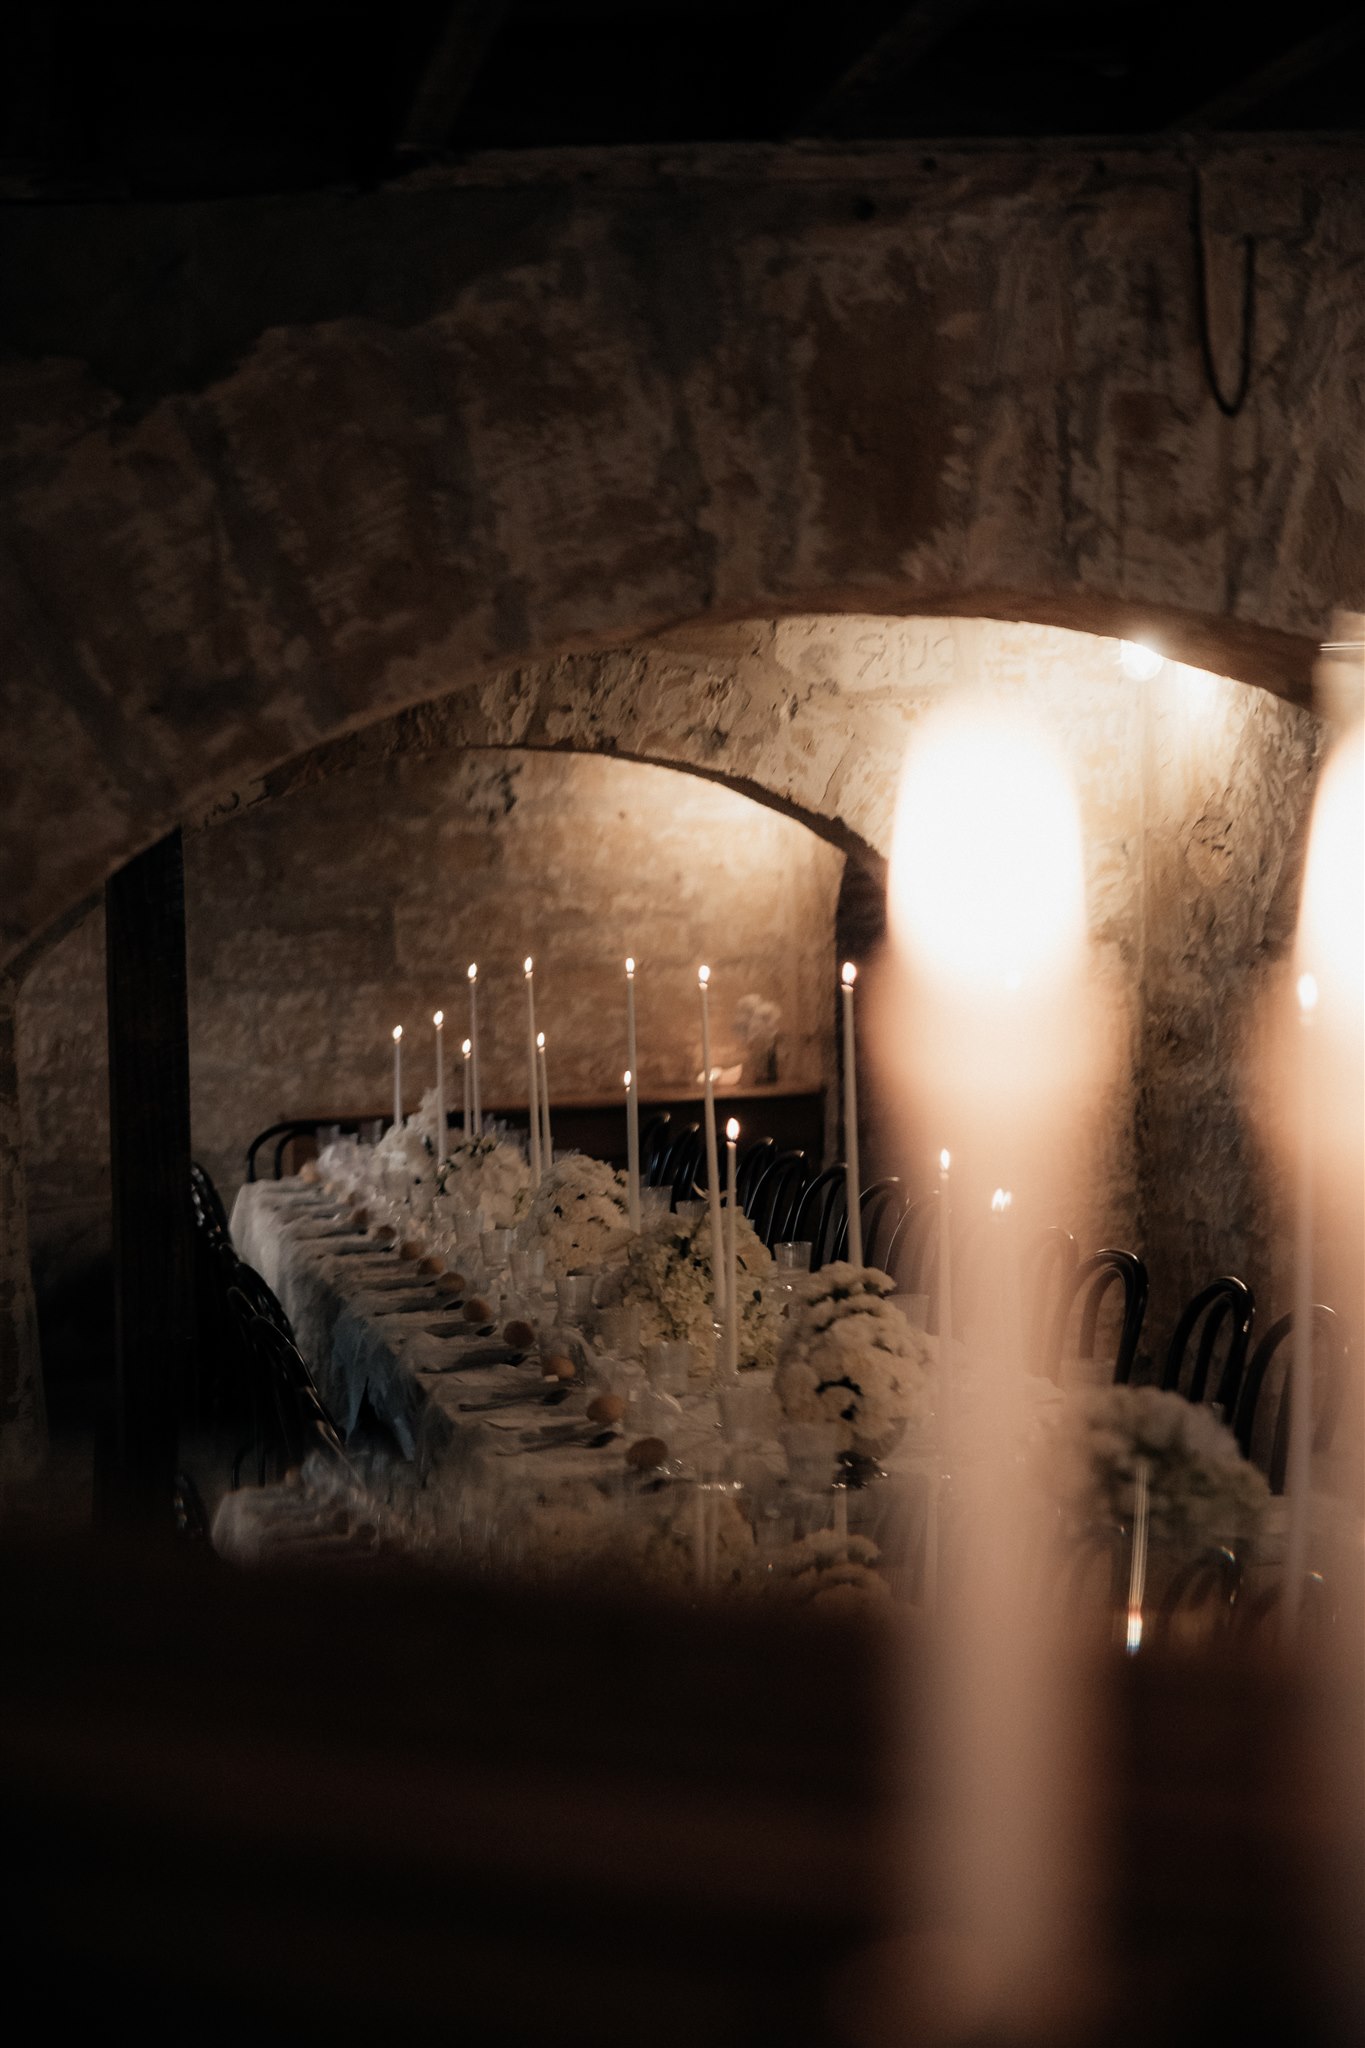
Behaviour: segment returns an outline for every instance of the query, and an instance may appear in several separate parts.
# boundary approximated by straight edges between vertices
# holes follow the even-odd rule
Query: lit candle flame
[[[438,1009],[433,1016],[433,1024],[438,1031],[442,1029],[444,1020],[443,1011]]]
[[[627,1090],[631,1089],[632,1081],[632,1074],[631,1070],[627,1069],[624,1074],[624,1085]]]
[[[544,1032],[542,1031],[537,1033],[537,1037],[536,1042],[538,1050],[544,1050],[546,1043],[546,1038]]]
[[[951,1154],[947,1148],[942,1148],[939,1155],[939,1164],[941,1172],[946,1176],[950,1172],[951,1162]]]
[[[739,1121],[732,1117],[727,1121],[726,1130],[727,1140],[733,1144],[738,1140],[740,1129]]]
[[[698,971],[698,978],[699,986],[704,990],[708,987],[711,974],[711,968],[707,965],[702,965]]]
[[[1145,643],[1121,640],[1119,650],[1119,660],[1124,673],[1135,681],[1150,681],[1157,675],[1164,665],[1164,657],[1155,649]]]
[[[857,969],[855,964],[851,962],[845,962],[842,969],[842,982],[845,987],[852,988],[857,978]]]
[[[465,1038],[462,1043],[462,1054],[467,1061],[472,1055],[472,1042],[469,1038]]]
[[[1310,1016],[1317,1006],[1319,993],[1316,977],[1311,973],[1305,972],[1299,976],[1297,983],[1297,996],[1300,1012],[1305,1019]]]
[[[998,1215],[1002,1215],[1008,1211],[1012,1205],[1012,1193],[1002,1188],[997,1188],[992,1197],[991,1204],[992,1212]]]
[[[403,1035],[403,1028],[400,1024],[393,1028],[392,1037],[396,1045],[400,1041]]]
[[[635,971],[635,961],[633,957],[627,956],[625,964],[627,978],[633,978]]]
[[[531,956],[527,956],[524,961],[524,974],[528,979],[532,977],[533,971],[533,960]]]
[[[471,962],[467,970],[468,978],[471,982],[477,981],[478,972],[477,963]]]

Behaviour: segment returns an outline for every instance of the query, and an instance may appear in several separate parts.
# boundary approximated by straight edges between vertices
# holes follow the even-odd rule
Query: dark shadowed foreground
[[[110,1548],[30,1549],[12,1543],[0,1560],[0,1830],[10,1882],[8,1996],[32,1990],[47,2018],[140,2039],[396,2041],[406,2035],[489,2042],[704,2044],[960,2040],[936,1978],[944,1948],[924,1909],[907,1925],[905,1872],[925,1794],[913,1672],[928,1650],[862,1624],[797,1622],[783,1614],[505,1594],[436,1576],[234,1575],[206,1560]],[[1358,1835],[1359,1798],[1323,1790],[1297,1690],[1252,1663],[1170,1664],[1140,1659],[1101,1674],[1099,1948],[1080,2037],[1104,2043],[1358,2039],[1358,1984],[1333,1958],[1359,1952],[1359,1890],[1345,1846]]]

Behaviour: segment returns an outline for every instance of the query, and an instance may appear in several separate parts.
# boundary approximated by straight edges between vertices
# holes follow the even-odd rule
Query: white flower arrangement
[[[1135,1511],[1137,1460],[1147,1461],[1150,1523],[1151,1540],[1182,1548],[1251,1534],[1271,1497],[1265,1477],[1244,1457],[1232,1432],[1205,1407],[1153,1387],[1116,1386],[1076,1393],[1060,1408],[1041,1445],[1041,1476],[1057,1501],[1085,1520],[1129,1521]]]
[[[699,1372],[709,1372],[713,1361],[714,1327],[710,1209],[693,1222],[672,1216],[643,1233],[630,1244],[620,1292],[623,1301],[640,1306],[643,1342],[686,1341],[693,1345]],[[741,1215],[736,1218],[736,1261],[739,1308],[738,1350],[740,1367],[770,1368],[775,1361],[785,1298],[777,1292],[774,1261],[750,1223]]]
[[[803,1284],[790,1312],[778,1362],[775,1389],[786,1420],[796,1424],[828,1423],[841,1450],[855,1449],[874,1456],[887,1449],[907,1420],[927,1416],[932,1403],[933,1352],[927,1339],[886,1298],[895,1287],[887,1274],[838,1262],[823,1266]]]
[[[530,1168],[518,1147],[488,1135],[456,1138],[449,1142],[448,1155],[439,1172],[439,1201],[441,1208],[482,1208],[487,1228],[509,1228],[518,1224],[526,1214],[531,1200]]]
[[[575,1152],[559,1160],[546,1171],[530,1202],[521,1231],[527,1248],[545,1250],[547,1267],[560,1274],[592,1271],[622,1255],[631,1237],[625,1177],[604,1163]]]

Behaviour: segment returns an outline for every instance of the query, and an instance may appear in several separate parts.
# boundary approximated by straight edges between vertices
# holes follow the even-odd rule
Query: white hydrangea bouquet
[[[881,1272],[837,1262],[823,1266],[804,1283],[789,1312],[774,1387],[788,1423],[829,1425],[840,1450],[876,1456],[889,1449],[908,1420],[927,1416],[931,1408],[933,1355],[929,1342],[887,1298],[895,1290],[891,1277]]]
[[[672,1216],[632,1240],[619,1287],[620,1299],[640,1307],[643,1342],[686,1341],[693,1345],[700,1371],[710,1371],[714,1346],[714,1328],[710,1209],[692,1222]],[[736,1267],[740,1314],[738,1340],[739,1366],[769,1368],[775,1363],[785,1297],[777,1292],[774,1260],[749,1222],[741,1215],[736,1218]]]
[[[1145,1459],[1148,1469],[1150,1533],[1154,1542],[1188,1548],[1252,1534],[1271,1496],[1264,1476],[1245,1459],[1232,1432],[1205,1407],[1153,1387],[1116,1386],[1075,1393],[1058,1411],[1040,1446],[1040,1474],[1052,1497],[1085,1521],[1129,1522],[1135,1510],[1137,1461]]]
[[[488,1135],[451,1138],[448,1153],[438,1175],[441,1208],[482,1208],[487,1228],[510,1228],[516,1226],[528,1212],[531,1198],[531,1173],[518,1146]]]
[[[547,1267],[560,1274],[591,1271],[623,1255],[631,1237],[625,1177],[604,1163],[575,1152],[559,1160],[545,1172],[521,1226],[523,1241],[528,1249],[544,1249]]]

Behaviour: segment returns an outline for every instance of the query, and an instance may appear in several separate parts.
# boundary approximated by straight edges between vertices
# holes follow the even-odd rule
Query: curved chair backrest
[[[795,1149],[776,1155],[754,1187],[746,1213],[756,1232],[768,1248],[790,1237],[792,1221],[809,1178],[809,1171],[804,1150]]]
[[[678,1135],[671,1150],[667,1183],[672,1189],[674,1208],[678,1201],[693,1198],[700,1187],[705,1185],[705,1147],[701,1127],[694,1124]]]
[[[908,1204],[893,1231],[886,1255],[886,1269],[896,1281],[900,1291],[911,1293],[929,1293],[937,1269],[939,1213],[939,1199],[936,1191],[931,1191]]]
[[[229,1223],[226,1210],[214,1183],[205,1169],[197,1161],[192,1161],[190,1167],[190,1195],[197,1226],[204,1235],[221,1243],[230,1243]]]
[[[669,1148],[670,1112],[665,1111],[654,1114],[642,1129],[640,1141],[640,1170],[643,1184],[650,1186],[660,1185],[659,1172]]]
[[[825,1170],[809,1183],[801,1195],[791,1224],[792,1236],[797,1241],[808,1241],[812,1244],[811,1270],[815,1271],[835,1257],[840,1228],[846,1219],[847,1187],[846,1167],[840,1163]]]
[[[1100,1310],[1105,1294],[1115,1283],[1121,1287],[1123,1302],[1122,1318],[1114,1356],[1113,1384],[1126,1384],[1130,1377],[1140,1338],[1148,1294],[1148,1277],[1143,1262],[1132,1253],[1108,1247],[1080,1262],[1061,1294],[1048,1353],[1043,1362],[1045,1371],[1055,1380],[1060,1377],[1067,1327],[1076,1302],[1081,1304],[1078,1356],[1084,1360],[1094,1360]]]
[[[863,1262],[866,1267],[884,1269],[895,1233],[903,1212],[905,1199],[903,1185],[897,1177],[887,1177],[862,1190],[859,1204],[862,1233]],[[845,1214],[838,1233],[834,1257],[842,1260],[848,1257],[848,1222],[845,1202]]]
[[[757,1140],[750,1146],[738,1164],[736,1180],[736,1192],[738,1203],[746,1215],[753,1192],[776,1155],[776,1141],[769,1136]]]
[[[274,1451],[285,1467],[299,1465],[311,1450],[320,1450],[330,1459],[347,1462],[341,1436],[319,1392],[308,1367],[292,1338],[262,1316],[248,1324],[248,1336],[269,1403],[267,1413],[275,1425]]]
[[[1234,1416],[1246,1361],[1254,1315],[1254,1296],[1245,1282],[1233,1276],[1222,1276],[1196,1293],[1186,1305],[1177,1321],[1166,1356],[1161,1383],[1163,1390],[1179,1392],[1195,1404],[1212,1403],[1227,1420]],[[1226,1354],[1215,1378],[1212,1373],[1215,1349],[1224,1332],[1227,1338]]]
[[[277,1296],[258,1272],[244,1262],[239,1261],[232,1274],[227,1299],[241,1322],[257,1318],[271,1324],[292,1344],[294,1340],[293,1331],[287,1315]]]
[[[1023,1254],[1024,1311],[1026,1316],[1030,1369],[1045,1371],[1050,1363],[1050,1342],[1061,1302],[1071,1288],[1079,1262],[1078,1246],[1072,1234],[1057,1225],[1043,1230]]]
[[[1232,1427],[1245,1456],[1264,1466],[1273,1494],[1284,1492],[1288,1453],[1291,1403],[1289,1396],[1290,1351],[1284,1347],[1294,1328],[1294,1315],[1285,1314],[1268,1329],[1246,1366]],[[1349,1354],[1345,1331],[1334,1310],[1319,1303],[1313,1309],[1313,1348],[1314,1423],[1311,1447],[1316,1454],[1330,1448],[1344,1401]]]

